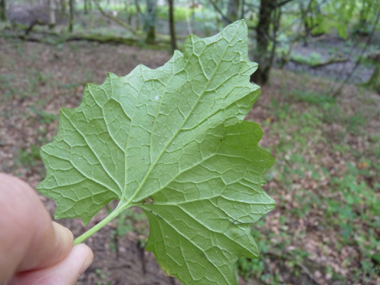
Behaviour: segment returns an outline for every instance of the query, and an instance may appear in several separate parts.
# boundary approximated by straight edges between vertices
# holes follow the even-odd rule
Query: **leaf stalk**
[[[81,243],[98,231],[112,220],[115,218],[122,212],[131,206],[133,205],[129,203],[119,203],[117,207],[104,219],[91,228],[87,231],[78,237],[74,240],[73,245],[76,245]]]

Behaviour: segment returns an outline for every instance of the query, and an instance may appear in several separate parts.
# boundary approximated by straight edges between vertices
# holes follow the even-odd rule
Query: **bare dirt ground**
[[[265,134],[261,142],[262,147],[271,149],[277,157],[277,165],[272,173],[273,177],[265,187],[277,202],[277,208],[264,219],[260,225],[261,239],[274,250],[264,251],[262,261],[265,266],[260,276],[251,274],[253,269],[245,270],[246,277],[240,277],[240,284],[364,284],[380,284],[379,275],[366,275],[360,280],[361,260],[367,260],[361,243],[338,244],[341,233],[338,225],[326,225],[325,208],[314,201],[309,201],[308,193],[324,196],[329,195],[339,203],[345,204],[341,194],[328,192],[334,186],[331,177],[344,178],[347,170],[346,162],[350,161],[360,169],[368,170],[368,175],[359,175],[356,181],[366,183],[376,189],[380,184],[379,176],[374,174],[377,170],[373,166],[377,159],[370,150],[376,148],[375,142],[380,128],[380,97],[352,86],[345,87],[339,100],[339,105],[344,114],[354,114],[358,110],[367,115],[363,134],[345,130],[342,122],[323,120],[315,137],[310,137],[310,133],[296,133],[298,124],[302,124],[301,117],[294,119],[296,123],[292,125],[288,118],[297,112],[304,115],[307,120],[313,120],[313,113],[307,114],[301,112],[310,106],[291,95],[295,89],[309,90],[322,94],[334,86],[333,82],[275,70],[269,84],[262,89],[262,94],[247,118],[262,125]],[[34,187],[44,178],[44,167],[39,155],[40,146],[51,141],[57,131],[57,117],[61,108],[76,108],[80,103],[84,86],[88,82],[99,84],[103,82],[108,71],[120,76],[128,74],[139,62],[154,68],[166,63],[171,56],[168,52],[147,50],[134,47],[80,43],[66,44],[58,47],[18,41],[6,41],[0,38],[0,171],[16,175]],[[148,233],[146,220],[133,219],[123,236],[116,233],[124,221],[114,221],[85,242],[95,251],[95,261],[77,284],[180,284],[175,279],[164,276],[153,255],[143,249]],[[310,169],[301,169],[302,175],[290,173],[291,186],[287,187],[279,173],[293,167],[291,157],[295,154],[302,155],[310,164],[318,166],[316,171],[324,174],[315,179]],[[108,210],[104,209],[86,226],[79,220],[58,220],[77,236],[106,216]],[[373,226],[379,221],[372,219],[366,224],[358,222],[358,232],[374,231],[373,237],[380,239],[379,227]],[[346,152],[328,148],[330,141],[339,144],[343,141],[352,149]],[[55,208],[55,202],[40,196],[52,216]],[[281,153],[276,147],[290,141],[295,147]],[[304,260],[294,259],[295,249],[308,253]],[[311,206],[301,216],[293,211],[306,204]],[[267,274],[279,277],[278,281],[264,281]],[[133,214],[142,215],[136,208]],[[374,199],[380,199],[378,191]],[[324,167],[330,175],[323,172]],[[364,155],[355,156],[355,152]],[[305,145],[300,144],[305,139]]]

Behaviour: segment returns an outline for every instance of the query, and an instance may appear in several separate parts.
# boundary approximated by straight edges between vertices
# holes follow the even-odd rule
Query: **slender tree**
[[[88,9],[89,7],[88,6],[89,2],[88,4],[89,1],[88,0],[84,0],[84,14],[88,15],[86,14],[88,14]]]
[[[6,20],[6,0],[0,0],[0,20],[5,22]]]
[[[177,49],[176,39],[176,35],[174,21],[174,5],[173,0],[168,0],[169,8],[169,25],[171,41],[171,48],[173,52]]]
[[[368,26],[368,22],[370,13],[375,1],[368,0],[364,0],[360,2],[362,2],[362,5],[359,16],[359,28],[360,32],[364,34],[366,33],[368,34],[367,28]]]
[[[364,84],[364,86],[380,94],[380,64],[377,64],[371,77],[368,81],[368,82]]]
[[[154,44],[156,37],[156,29],[155,31],[156,25],[156,12],[157,0],[147,0],[146,3],[147,8],[146,9],[144,28],[146,32],[146,42],[150,44]]]
[[[245,10],[245,0],[241,0],[240,7],[240,19],[243,19],[244,18]]]
[[[262,84],[266,84],[269,78],[269,75],[273,59],[269,50],[270,42],[276,40],[270,37],[270,28],[272,23],[275,18],[277,6],[277,0],[261,0],[259,14],[259,21],[256,28],[256,48],[254,52],[254,59],[259,65],[258,70],[251,76],[251,80],[257,83]]]
[[[257,71],[250,77],[253,82],[265,85],[268,82],[271,68],[274,60],[277,41],[276,39],[278,31],[280,27],[281,11],[282,6],[292,1],[293,0],[260,0],[259,21],[256,27],[256,48],[253,53],[254,59],[259,65]]]
[[[191,14],[194,15],[194,0],[193,0],[191,4],[185,11],[186,11],[186,21],[187,25],[188,33],[191,34],[193,33],[192,26],[192,16],[189,16],[189,10],[188,8],[191,8]]]
[[[54,0],[48,0],[49,6],[49,29],[54,29],[54,28],[56,24],[55,9],[55,5]]]
[[[64,14],[65,14],[67,9],[67,5],[66,0],[60,0],[61,6],[61,13]]]
[[[143,20],[143,15],[141,11],[140,4],[139,6],[138,0],[134,0],[137,14],[137,18],[138,18],[136,22],[136,30],[140,30],[140,27]]]
[[[228,4],[227,15],[228,19],[232,20],[230,21],[234,21],[238,20],[239,2],[241,1],[237,0],[229,0]]]
[[[69,9],[70,13],[69,24],[68,30],[71,34],[73,32],[74,18],[74,0],[69,0]]]
[[[276,40],[277,32],[280,26],[281,12],[281,7],[294,0],[260,0],[259,17],[258,23],[256,27],[249,26],[250,29],[256,29],[256,48],[253,53],[254,59],[259,65],[258,69],[251,77],[251,81],[261,84],[266,84],[269,78],[270,70],[274,60],[277,41]],[[238,12],[240,9],[240,18],[244,18],[244,9],[247,3],[243,0],[228,0],[228,7],[227,14],[224,14],[221,8],[217,4],[216,0],[209,0],[216,11],[220,14],[223,21],[228,24],[233,22],[238,16]]]

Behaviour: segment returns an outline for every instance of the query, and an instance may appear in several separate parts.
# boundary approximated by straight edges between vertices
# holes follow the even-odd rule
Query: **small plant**
[[[24,149],[20,149],[17,157],[20,162],[20,164],[25,166],[28,167],[34,166],[36,162],[40,161],[41,158],[38,145],[33,145],[28,148]]]
[[[95,272],[99,277],[102,281],[98,281],[97,284],[97,285],[101,285],[105,284],[107,285],[112,283],[109,282],[105,283],[106,278],[107,280],[108,274],[102,271],[102,269],[98,268],[100,269],[96,269]]]

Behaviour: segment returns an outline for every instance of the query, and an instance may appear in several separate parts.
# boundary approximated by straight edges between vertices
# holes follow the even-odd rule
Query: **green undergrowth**
[[[371,116],[356,109],[351,115],[347,113],[348,106],[325,94],[295,90],[287,93],[284,101],[273,100],[268,111],[274,117],[266,121],[268,132],[277,137],[278,141],[270,150],[275,153],[276,163],[267,175],[267,180],[273,183],[269,190],[269,194],[278,196],[277,210],[279,215],[276,228],[268,228],[268,222],[273,218],[273,214],[263,218],[265,222],[254,224],[252,233],[259,242],[262,253],[259,260],[239,259],[237,266],[242,276],[261,280],[262,284],[282,284],[290,278],[302,275],[306,276],[305,267],[312,275],[316,270],[329,281],[361,282],[371,284],[379,277],[380,251],[379,231],[380,219],[380,210],[378,206],[380,187],[378,175],[380,168],[379,136],[372,137],[365,149],[358,151],[353,141],[359,137],[367,137],[366,128]],[[307,251],[308,237],[323,232],[323,236],[317,239],[322,250],[331,250],[338,253],[344,250],[351,250],[352,254],[340,260],[342,272],[335,272],[333,262],[319,262],[315,253]],[[278,267],[286,269],[283,273],[270,271],[270,264],[275,258]],[[302,284],[314,284],[310,278],[306,278]],[[331,129],[333,124],[339,126],[340,132]],[[310,225],[304,227],[296,226],[303,223]],[[270,245],[270,249],[264,245]]]
[[[116,219],[114,223],[114,229],[111,230],[110,234],[111,240],[110,247],[112,251],[117,251],[117,241],[121,238],[131,233],[135,235],[136,242],[143,248],[148,240],[149,228],[148,222],[144,213],[137,208],[130,208],[120,214]],[[111,207],[108,212],[111,213],[113,209]]]

